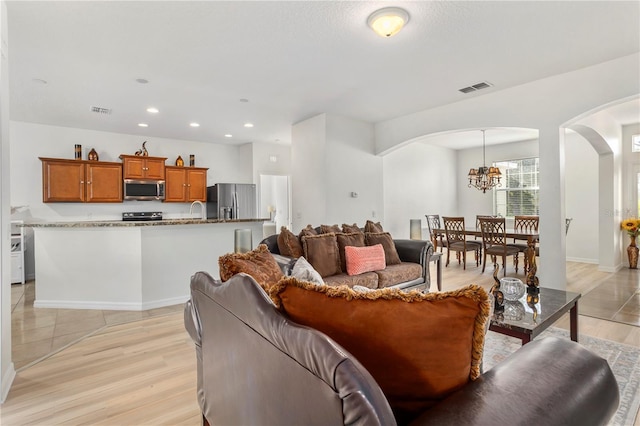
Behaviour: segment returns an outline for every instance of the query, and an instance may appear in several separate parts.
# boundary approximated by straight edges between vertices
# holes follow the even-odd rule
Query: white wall
[[[15,375],[14,365],[11,361],[11,281],[10,262],[11,257],[10,250],[10,180],[9,161],[10,157],[9,120],[8,46],[7,29],[7,11],[5,1],[0,1],[0,154],[0,288],[0,403],[4,402]]]
[[[296,232],[307,225],[355,223],[362,225],[368,218],[384,222],[383,201],[382,158],[374,154],[373,125],[365,122],[335,115],[321,114],[294,125],[292,132],[292,156],[293,230]],[[352,192],[358,193],[357,197],[351,197]]]
[[[409,238],[409,225],[410,219],[421,219],[423,230],[423,238],[428,238],[425,214],[439,214],[440,216],[457,215],[458,211],[457,200],[457,183],[459,179],[456,161],[456,151],[420,142],[415,142],[398,149],[388,154],[383,157],[385,218],[384,227],[396,238]]]
[[[588,263],[598,263],[598,252],[599,240],[598,236],[599,220],[598,201],[599,203],[598,184],[599,179],[598,154],[586,139],[574,132],[568,132],[565,137],[565,209],[567,217],[573,218],[566,239],[566,260]]]
[[[373,124],[335,115],[327,115],[326,164],[325,177],[326,187],[326,217],[322,223],[329,224],[358,223],[362,227],[367,219],[386,223],[384,213],[383,186],[383,158],[374,154]],[[351,192],[356,192],[358,197],[352,197]]]

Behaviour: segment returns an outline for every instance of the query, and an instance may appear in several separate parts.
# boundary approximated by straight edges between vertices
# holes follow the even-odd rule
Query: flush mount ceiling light
[[[157,108],[153,107],[150,107],[145,110],[148,112],[154,114],[159,113],[159,110]]]
[[[379,35],[383,37],[390,37],[398,33],[409,20],[409,14],[403,9],[395,7],[388,7],[386,8],[380,9],[372,13],[367,20],[368,25]]]
[[[245,129],[246,128],[251,128],[255,126],[252,123],[248,122],[244,124]]]
[[[192,127],[199,127],[200,125],[199,123],[195,122],[191,122],[189,125]]]
[[[148,127],[148,124],[146,123],[138,123],[138,126],[141,127],[146,127],[144,128]]]
[[[231,138],[232,136],[232,134],[225,134],[224,136],[227,138]]]

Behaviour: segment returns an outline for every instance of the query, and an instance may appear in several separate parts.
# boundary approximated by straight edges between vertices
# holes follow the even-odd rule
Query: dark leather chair
[[[313,329],[297,325],[278,311],[262,288],[249,275],[239,274],[224,283],[214,280],[208,273],[198,272],[191,278],[191,297],[185,307],[185,326],[195,344],[197,363],[197,397],[205,425],[393,425],[398,424],[384,394],[374,379],[358,360],[329,337]],[[507,424],[574,425],[605,425],[618,408],[619,396],[617,383],[606,361],[569,339],[547,337],[527,344],[505,360],[421,414],[411,425],[499,425]]]

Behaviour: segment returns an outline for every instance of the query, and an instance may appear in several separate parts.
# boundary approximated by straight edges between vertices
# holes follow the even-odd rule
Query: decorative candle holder
[[[245,253],[252,250],[252,229],[236,229],[234,232],[234,253]]]
[[[189,164],[191,167],[195,166],[195,155],[193,154],[192,153],[189,157]]]
[[[82,146],[79,144],[75,144],[74,147],[74,158],[78,160],[81,160],[82,158]]]

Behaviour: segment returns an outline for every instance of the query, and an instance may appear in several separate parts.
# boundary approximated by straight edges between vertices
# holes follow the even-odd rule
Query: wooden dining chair
[[[503,275],[506,276],[506,269],[505,265],[507,256],[513,256],[514,260],[514,265],[516,273],[518,272],[518,257],[520,252],[518,248],[507,244],[505,218],[502,217],[498,218],[480,218],[480,225],[484,252],[482,273],[485,271],[487,255],[490,255],[493,263],[496,263],[496,257],[500,256],[502,260]]]
[[[535,215],[515,215],[514,218],[514,231],[519,232],[538,232],[539,222],[539,216]],[[528,247],[527,243],[518,243],[514,237],[514,242],[507,245],[509,246],[516,247],[523,254],[524,262],[523,261],[524,269],[524,273],[526,274],[528,270],[528,260],[526,254]]]
[[[480,231],[481,230],[480,225],[480,219],[483,218],[490,218],[499,217],[495,215],[476,215],[476,231]],[[473,238],[475,239],[479,238],[477,236]]]
[[[475,254],[476,266],[478,266],[481,257],[482,245],[476,241],[467,241],[465,229],[464,217],[443,217],[444,226],[447,244],[447,260],[445,266],[448,266],[450,261],[449,257],[451,251],[455,251],[458,255],[458,262],[459,264],[462,257],[463,267],[466,271],[466,253],[472,250]]]
[[[442,254],[443,247],[447,247],[447,242],[444,240],[445,236],[443,233],[436,233],[435,230],[438,229],[442,229],[439,215],[425,215],[427,220],[428,228],[431,241],[436,243],[436,250],[439,246]]]

